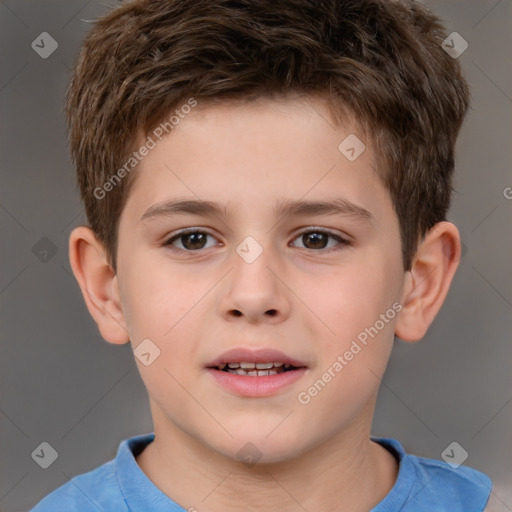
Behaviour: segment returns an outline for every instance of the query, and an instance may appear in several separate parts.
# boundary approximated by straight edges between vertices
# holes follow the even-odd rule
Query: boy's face
[[[368,434],[376,395],[392,346],[396,316],[388,311],[402,299],[405,274],[402,265],[399,225],[389,194],[380,181],[369,140],[365,151],[352,162],[337,148],[350,133],[363,137],[347,119],[347,128],[334,128],[325,105],[319,101],[294,99],[261,101],[248,105],[225,104],[202,109],[200,104],[142,160],[120,220],[118,244],[118,280],[127,328],[134,349],[148,338],[161,352],[148,367],[135,359],[150,397],[156,433],[170,432],[235,459],[248,441],[259,449],[260,462],[290,459],[338,436],[351,442]],[[307,367],[293,374],[288,383],[269,391],[258,391],[257,376],[230,377],[207,367],[223,353],[234,348],[278,350]],[[289,202],[332,202],[344,200],[370,213],[366,216],[351,213],[279,214],[275,208]],[[223,212],[216,215],[185,213],[141,217],[153,206],[179,200],[216,202]],[[249,380],[247,391],[226,387],[218,377],[227,377],[242,386]],[[167,242],[185,228],[194,228],[202,234],[177,237]],[[353,343],[366,328],[366,346],[358,340],[359,352]],[[316,381],[319,392],[307,392]],[[352,348],[352,359],[344,356]],[[281,376],[263,378],[285,380]],[[337,236],[350,243],[339,243]]]

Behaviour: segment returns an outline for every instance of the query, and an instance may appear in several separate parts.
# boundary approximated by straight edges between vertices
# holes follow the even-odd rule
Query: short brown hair
[[[133,172],[121,181],[99,200],[95,191],[109,180],[130,156],[141,129],[146,136],[175,109],[192,97],[200,101],[246,100],[289,93],[324,96],[328,100],[335,123],[340,112],[350,112],[374,146],[383,181],[389,191],[399,220],[404,269],[409,270],[419,241],[434,224],[446,219],[451,197],[455,142],[469,104],[469,90],[458,63],[440,45],[447,36],[439,19],[420,3],[409,0],[151,0],[135,0],[124,3],[97,21],[85,39],[68,89],[66,103],[70,149],[77,173],[81,196],[91,228],[105,246],[111,264],[115,270],[118,222],[133,180]]]

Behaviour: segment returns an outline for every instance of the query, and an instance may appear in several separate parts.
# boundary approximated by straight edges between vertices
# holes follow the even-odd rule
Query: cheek
[[[138,265],[133,265],[132,270],[124,275],[123,300],[126,321],[130,331],[130,338],[136,343],[145,338],[154,339],[157,344],[166,343],[171,336],[175,325],[179,325],[180,319],[185,317],[193,302],[193,298],[189,292],[190,288],[171,276],[156,270],[156,266],[150,266],[142,267]],[[144,272],[136,270],[144,267]]]
[[[393,303],[392,280],[389,273],[385,271],[384,265],[367,264],[363,262],[339,270],[317,281],[313,288],[310,282],[306,294],[308,306],[310,302],[315,309],[314,311],[320,318],[325,319],[325,323],[339,336],[343,338],[354,334],[353,329],[364,329],[369,323],[373,324]]]
[[[388,293],[383,293],[381,283],[351,275],[345,278],[340,278],[338,286],[330,285],[327,303],[324,313],[325,322],[335,334],[321,326],[317,330],[322,329],[323,335],[318,337],[317,365],[314,369],[307,387],[303,390],[314,405],[317,417],[313,422],[323,424],[325,428],[339,429],[339,423],[357,415],[376,394],[393,346],[394,320],[396,314]],[[381,320],[383,314],[386,321]]]
[[[129,327],[135,359],[140,375],[152,397],[161,405],[172,396],[173,402],[177,404],[178,410],[186,405],[187,395],[180,384],[187,385],[192,374],[191,369],[197,365],[194,355],[197,351],[195,331],[197,327],[197,315],[202,312],[201,307],[194,307],[198,299],[197,294],[186,293],[186,287],[170,278],[145,272],[143,276],[134,275],[131,284],[131,289],[126,304],[130,322]],[[146,365],[137,357],[139,344],[148,338],[157,348],[158,355],[150,365]]]
[[[134,351],[142,340],[149,339],[159,348],[160,354],[156,362],[158,367],[166,369],[177,378],[188,378],[187,369],[198,364],[193,355],[197,353],[199,336],[196,336],[200,323],[211,306],[205,295],[211,285],[208,281],[201,283],[196,279],[177,275],[175,268],[162,271],[158,265],[149,265],[144,272],[136,272],[136,265],[129,278],[129,285],[126,289],[125,309],[127,313],[129,331]],[[149,368],[138,363],[141,372],[154,382],[160,379],[169,379],[169,374],[161,374],[156,368],[152,373],[159,373],[153,377],[149,376]]]
[[[393,345],[394,325],[396,319],[394,281],[392,273],[386,270],[386,261],[368,261],[362,258],[359,263],[338,271],[334,275],[322,282],[314,296],[315,311],[327,327],[320,324],[316,331],[318,336],[321,328],[323,334],[320,338],[322,345],[318,352],[318,366],[315,373],[320,375],[333,366],[339,356],[344,357],[343,370],[336,373],[337,377],[335,381],[347,390],[351,390],[355,386],[366,386],[367,394],[373,390],[373,384],[378,382],[375,375],[382,376]],[[332,389],[337,388],[337,384],[333,384]]]

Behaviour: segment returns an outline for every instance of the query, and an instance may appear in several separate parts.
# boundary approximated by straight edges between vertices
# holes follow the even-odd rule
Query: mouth
[[[306,364],[299,360],[291,357],[278,350],[268,347],[266,348],[252,349],[242,347],[229,350],[223,353],[218,357],[206,365],[207,368],[231,374],[252,377],[259,377],[277,375],[288,372],[307,368]]]
[[[206,369],[213,379],[215,384],[228,391],[242,397],[269,397],[284,391],[302,378],[307,374],[308,367],[304,362],[286,355],[282,352],[269,347],[256,349],[240,347],[232,349],[224,353],[206,365]]]

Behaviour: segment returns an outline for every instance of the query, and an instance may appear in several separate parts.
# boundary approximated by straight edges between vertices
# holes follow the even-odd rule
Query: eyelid
[[[305,228],[302,228],[292,236],[294,241],[301,236],[310,233],[322,233],[327,235],[332,238],[337,240],[338,244],[333,247],[321,249],[311,249],[305,248],[303,249],[315,253],[322,253],[324,254],[340,250],[345,247],[351,246],[352,242],[348,235],[343,235],[326,228],[318,226],[309,226]]]
[[[300,235],[311,232],[319,232],[327,234],[333,237],[337,237],[344,240],[348,243],[351,241],[351,237],[347,234],[343,233],[327,228],[319,226],[312,225],[307,227],[299,228],[293,235],[295,238]]]

